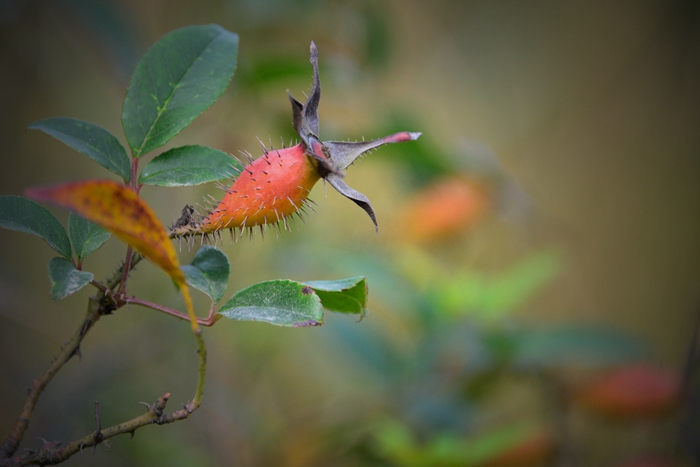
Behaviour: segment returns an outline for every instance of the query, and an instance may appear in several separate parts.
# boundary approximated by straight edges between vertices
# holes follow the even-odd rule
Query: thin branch
[[[16,452],[23,438],[37,402],[43,391],[53,377],[63,366],[69,360],[74,356],[80,356],[80,345],[84,337],[101,316],[106,313],[106,303],[92,296],[88,303],[88,309],[85,317],[77,331],[42,375],[33,380],[21,411],[9,434],[0,447],[0,459],[9,458]]]
[[[191,411],[195,410],[201,405],[204,389],[204,385],[206,373],[206,366],[207,352],[205,344],[201,334],[201,330],[193,334],[197,343],[197,350],[199,359],[198,380],[194,398],[191,402],[192,406],[190,407]]]
[[[135,256],[140,256],[134,251],[130,244],[127,249],[122,278],[119,286],[118,295],[122,295],[125,293],[129,272],[133,269],[132,262]],[[131,161],[131,175],[128,186],[132,190],[138,195],[140,188],[137,181],[139,158],[134,156]]]
[[[103,284],[92,280],[92,284],[100,290],[95,297],[90,297],[86,315],[72,338],[64,345],[59,354],[50,364],[43,374],[33,381],[19,415],[9,434],[0,447],[0,467],[33,464],[43,465],[61,462],[85,447],[95,446],[103,441],[119,434],[130,432],[143,425],[153,423],[164,424],[186,418],[200,406],[203,392],[206,356],[206,349],[200,333],[195,333],[200,361],[197,389],[193,401],[187,404],[184,409],[167,414],[162,413],[169,394],[162,396],[153,407],[158,408],[160,403],[163,407],[158,409],[155,418],[147,414],[122,424],[100,432],[98,419],[98,430],[93,434],[59,449],[60,443],[45,443],[39,451],[22,456],[13,457],[25,435],[38,400],[48,384],[59,370],[74,356],[81,356],[80,346],[84,337],[101,316],[109,314],[127,303],[118,295],[114,297],[114,291],[118,286],[120,291],[130,272],[144,258],[129,248],[125,263]],[[211,326],[216,320],[212,304],[208,318],[201,320],[201,324]],[[186,314],[183,319],[190,319]]]
[[[101,283],[93,279],[89,283],[102,292],[106,294],[111,294],[111,290],[108,287]]]
[[[131,265],[134,255],[134,251],[131,246],[128,246],[126,254],[126,257],[123,269],[123,274],[120,282],[118,294],[121,295],[125,292],[129,273],[131,269]]]
[[[192,413],[200,407],[203,394],[205,378],[207,353],[205,344],[200,332],[194,334],[197,343],[199,364],[197,385],[194,398],[181,409],[168,413],[163,413],[171,393],[163,394],[143,415],[105,429],[100,429],[96,406],[97,431],[72,442],[61,448],[59,442],[45,442],[38,451],[0,461],[0,467],[16,467],[32,465],[51,465],[63,462],[83,449],[95,446],[113,437],[127,433],[133,435],[136,430],[144,426],[155,424],[161,425],[171,423],[188,418]]]
[[[162,305],[133,297],[125,297],[124,299],[125,303],[137,305],[152,309],[186,321],[190,321],[190,318],[188,314]],[[212,304],[208,315],[206,318],[197,318],[196,322],[201,325],[211,327],[218,319],[220,315],[215,315],[214,303]]]
[[[107,282],[106,285],[113,291],[119,285],[120,285],[124,277],[123,272],[125,269],[126,264],[123,264],[113,275]],[[133,271],[139,262],[144,259],[139,253],[133,254],[129,269],[129,271]]]
[[[101,430],[101,425],[99,415],[99,402],[95,400],[94,407],[94,416],[96,424],[96,432],[94,437],[97,439],[98,438],[102,438],[103,436]],[[94,455],[96,448],[96,444],[93,448],[93,453]]]
[[[18,448],[25,434],[39,397],[52,378],[63,366],[69,360],[74,356],[81,357],[80,344],[87,333],[102,315],[110,314],[119,307],[112,297],[111,290],[118,286],[124,276],[126,263],[114,273],[106,282],[107,291],[99,286],[100,290],[96,296],[89,299],[86,315],[74,335],[64,346],[59,354],[51,363],[41,376],[33,380],[27,396],[17,419],[9,434],[0,447],[0,460],[12,457]],[[135,255],[131,264],[131,269],[143,258],[139,255]]]

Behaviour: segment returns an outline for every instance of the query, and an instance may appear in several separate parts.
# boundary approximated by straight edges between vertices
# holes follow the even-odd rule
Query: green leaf
[[[323,309],[319,298],[311,287],[291,280],[273,280],[259,283],[239,291],[230,298],[219,310],[220,314],[230,319],[267,322],[276,325],[297,327],[314,326],[322,324],[323,318]]]
[[[313,281],[305,282],[304,284],[312,287],[321,300],[322,305],[326,310],[344,313],[361,314],[365,313],[366,309],[368,291],[365,277],[361,276],[333,281]]]
[[[78,291],[90,282],[93,278],[93,274],[89,272],[79,270],[75,268],[72,262],[64,258],[55,257],[48,264],[49,276],[51,283],[51,295],[54,300],[62,299]]]
[[[541,430],[534,421],[523,420],[510,423],[504,426],[497,427],[468,440],[465,449],[461,465],[486,465],[490,462],[520,446],[541,434]]]
[[[207,147],[195,145],[172,148],[156,157],[145,166],[139,177],[139,183],[162,186],[190,186],[230,178],[241,172],[242,166],[235,158],[221,151]]]
[[[371,446],[375,450],[377,455],[381,457],[390,459],[395,465],[403,467],[417,467],[426,465],[426,457],[417,444],[412,434],[407,425],[398,420],[392,418],[388,418],[376,423],[372,433],[374,442]]]
[[[130,181],[131,164],[128,156],[124,148],[119,142],[115,136],[105,129],[97,125],[72,118],[64,117],[50,117],[30,124],[27,128],[41,130],[83,154],[124,179]]]
[[[468,314],[486,321],[493,321],[504,318],[522,305],[558,274],[561,268],[561,260],[555,251],[544,250],[531,254],[504,272],[494,275],[487,275],[479,271],[467,269],[454,273],[435,284],[430,291],[437,308],[447,316],[460,317]]]
[[[219,250],[211,246],[204,246],[197,253],[191,265],[182,266],[181,268],[184,272],[187,283],[194,288],[203,292],[211,298],[214,303],[218,302],[223,296],[225,292],[230,271],[229,261],[225,254]]]
[[[100,247],[111,237],[111,233],[98,225],[81,217],[75,213],[71,212],[68,219],[68,234],[73,250],[76,254],[77,258],[81,261]]]
[[[407,467],[430,466],[464,466],[485,465],[526,442],[542,435],[542,431],[534,422],[528,421],[515,422],[496,428],[472,438],[465,438],[463,434],[447,431],[439,433],[419,444],[405,423],[391,418],[376,424],[373,433],[376,443],[375,448],[380,456],[392,460],[394,464]]]
[[[486,310],[494,312],[513,309],[527,300],[558,275],[561,269],[561,259],[556,252],[549,250],[544,250],[532,254],[516,264],[509,270],[497,277],[489,291],[485,295],[483,305]]]
[[[43,239],[55,250],[66,258],[71,259],[71,246],[65,230],[58,220],[44,207],[28,199],[18,196],[0,196],[0,226],[8,229],[37,235]]]
[[[141,59],[133,75],[123,104],[122,121],[126,137],[135,158],[164,144],[176,135],[216,101],[226,88],[234,73],[238,46],[238,36],[217,25],[183,27],[162,37]]]

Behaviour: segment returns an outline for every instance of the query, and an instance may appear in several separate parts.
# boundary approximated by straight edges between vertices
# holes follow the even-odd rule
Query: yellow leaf
[[[28,198],[53,204],[72,210],[81,216],[109,230],[143,256],[164,270],[175,282],[181,290],[191,321],[193,331],[197,331],[198,327],[189,291],[174,248],[163,225],[146,202],[130,189],[113,181],[103,180],[90,180],[51,187],[29,189],[24,193]]]

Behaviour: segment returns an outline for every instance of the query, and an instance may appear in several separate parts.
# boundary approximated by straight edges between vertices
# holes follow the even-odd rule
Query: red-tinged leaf
[[[193,330],[198,329],[188,288],[175,251],[164,227],[148,204],[133,191],[113,181],[99,180],[91,180],[50,187],[28,189],[25,194],[28,198],[57,205],[71,210],[83,217],[109,230],[132,247],[143,256],[161,268],[173,279],[180,289],[191,317]]]

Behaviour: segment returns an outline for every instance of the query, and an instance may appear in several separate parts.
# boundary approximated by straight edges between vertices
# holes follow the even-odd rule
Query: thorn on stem
[[[80,345],[79,345],[75,348],[74,348],[69,357],[70,358],[74,357],[72,356],[77,356],[79,359],[79,361],[82,361],[82,355]]]
[[[82,327],[80,331],[80,335],[82,336],[86,334],[90,327],[92,323],[91,319],[89,318],[87,318],[84,322]]]

